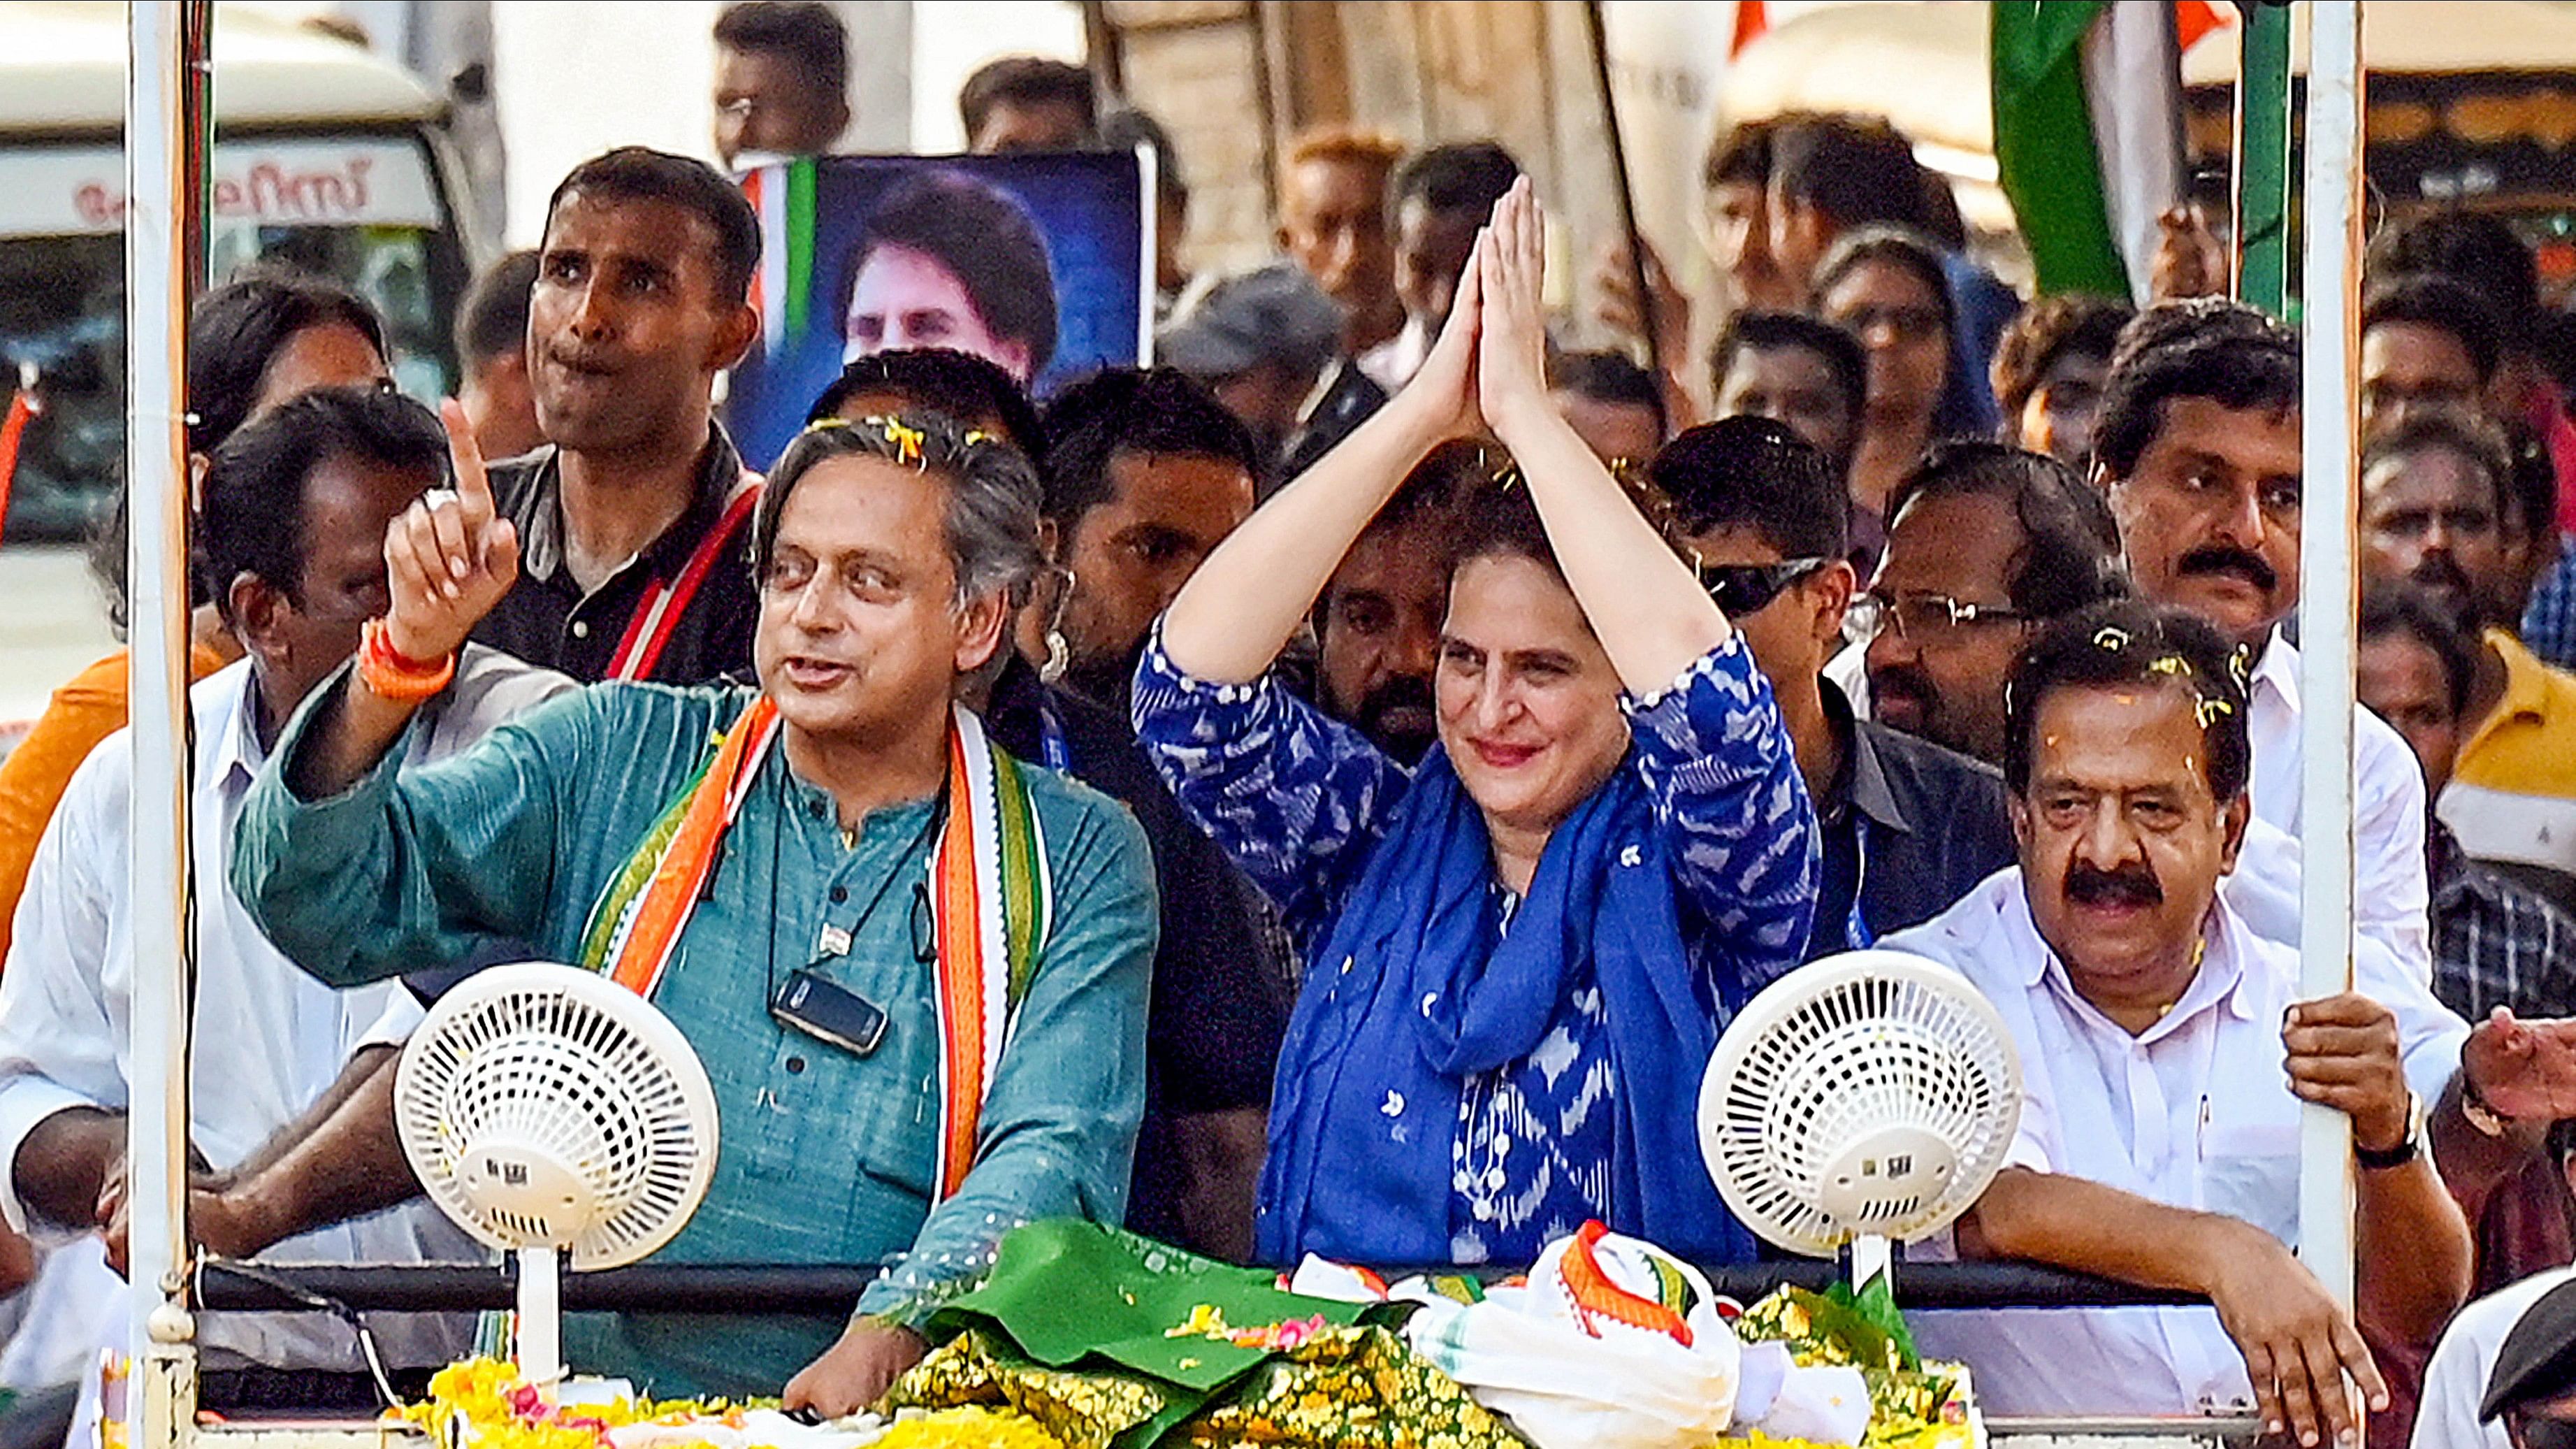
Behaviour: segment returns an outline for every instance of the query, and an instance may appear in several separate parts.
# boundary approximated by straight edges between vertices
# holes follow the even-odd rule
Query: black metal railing
[[[646,1265],[564,1276],[560,1299],[567,1311],[686,1312],[728,1316],[842,1318],[879,1271],[874,1266]],[[512,1274],[502,1266],[251,1266],[210,1259],[196,1270],[193,1302],[204,1311],[319,1311],[314,1298],[348,1309],[446,1312],[510,1308],[515,1300]],[[1900,1300],[1910,1310],[2186,1305],[2206,1302],[2199,1296],[2029,1265],[1982,1263],[1899,1263],[1894,1270]],[[1822,1260],[1761,1263],[1704,1270],[1715,1291],[1749,1303],[1783,1284],[1819,1289],[1842,1276],[1842,1267]],[[1418,1270],[1380,1269],[1390,1282]],[[1474,1273],[1498,1279],[1505,1269]],[[1424,1271],[1454,1273],[1462,1270],[1440,1267]]]

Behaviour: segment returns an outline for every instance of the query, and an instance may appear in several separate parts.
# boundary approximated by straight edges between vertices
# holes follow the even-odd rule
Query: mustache
[[[1427,681],[1409,675],[1390,678],[1368,692],[1360,701],[1357,713],[1364,728],[1376,726],[1389,714],[1400,709],[1417,709],[1427,712],[1436,711],[1436,702],[1433,690]]]
[[[2161,904],[2164,899],[2160,884],[2151,869],[2141,862],[2106,871],[2077,861],[2069,867],[2064,884],[2064,894],[2069,901],[2079,905],[2114,905],[2147,907]]]
[[[2279,585],[2277,570],[2259,556],[2248,551],[2222,545],[2212,545],[2188,552],[2177,563],[2177,572],[2184,576],[2215,574],[2233,574],[2244,578],[2268,593]]]
[[[1919,667],[1908,664],[1897,664],[1869,671],[1867,675],[1869,689],[1873,697],[1903,696],[1921,705],[1928,712],[1938,704],[1938,694],[1928,676]]]
[[[2409,576],[2414,582],[2430,587],[2466,593],[2471,589],[2471,581],[2454,559],[2436,553],[2421,560]]]
[[[1390,679],[1367,692],[1354,707],[1352,724],[1397,760],[1410,766],[1426,754],[1437,738],[1436,726],[1413,727],[1409,722],[1402,730],[1391,729],[1388,718],[1402,709],[1419,708],[1427,719],[1437,719],[1436,697],[1429,683],[1416,677],[1402,676]]]

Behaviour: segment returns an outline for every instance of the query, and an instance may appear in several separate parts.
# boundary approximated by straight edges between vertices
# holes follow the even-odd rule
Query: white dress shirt
[[[1857,720],[1874,718],[1866,666],[1867,642],[1847,642],[1826,662],[1821,671],[1824,678],[1841,688]]]
[[[2399,1013],[2408,1082],[2428,1104],[2437,1100],[2458,1064],[2469,1026],[2433,1002],[2426,841],[2427,802],[2420,762],[2401,737],[2372,711],[2356,707],[2353,732],[2354,988]],[[2253,762],[2249,790],[2253,819],[2236,871],[2223,889],[2227,902],[2258,935],[2296,950],[2301,913],[2301,712],[2297,649],[2276,631],[2250,677],[2248,730]]]
[[[1958,969],[1995,1004],[2010,1027],[2023,1072],[2022,1113],[2008,1163],[2092,1180],[2171,1207],[2236,1216],[2296,1245],[2299,1101],[2287,1087],[2281,1033],[2285,1012],[2297,997],[2296,955],[2255,935],[2222,901],[2211,913],[2202,968],[2172,1010],[2149,1030],[2133,1036],[2077,994],[2063,965],[2038,935],[2017,868],[1999,872],[1933,922],[1886,938],[1886,948],[1917,953]],[[2254,1401],[2243,1359],[2209,1307],[1937,1312],[1916,1317],[1923,1352],[1969,1363],[1987,1410],[1998,1414],[2185,1414],[2249,1411]],[[1946,1255],[1937,1243],[1915,1246],[1914,1257]]]
[[[2399,734],[2368,709],[2356,707],[2353,732],[2354,776],[2353,807],[2356,929],[2385,942],[2427,982],[2431,975],[2426,848],[2426,795],[2421,764]],[[2249,792],[2254,816],[2297,842],[2301,837],[2301,711],[2297,649],[2276,632],[2251,675],[2248,727],[2253,762]]]
[[[2404,955],[2388,935],[2357,928],[2353,937],[2354,989],[2388,1007],[2398,1016],[2401,1050],[2410,1087],[2428,1106],[2437,1103],[2458,1069],[2471,1026],[2435,997],[2428,975]],[[2235,871],[2223,882],[2221,896],[2233,913],[2257,936],[2297,954],[2300,930],[2301,842],[2259,816],[2250,821]]]
[[[1359,355],[1355,360],[1356,368],[1391,397],[1406,386],[1424,363],[1436,339],[1436,332],[1409,315],[1395,336]]]
[[[338,992],[302,972],[259,933],[228,886],[231,843],[240,806],[265,756],[254,726],[252,663],[247,659],[214,673],[190,690],[195,749],[191,804],[198,976],[190,1077],[191,1142],[218,1171],[244,1160],[323,1093],[362,1044],[400,1039],[419,1018],[420,1007],[398,981]],[[16,1191],[14,1163],[30,1131],[53,1114],[80,1106],[122,1111],[128,1104],[133,957],[127,852],[132,761],[122,730],[102,743],[75,772],[34,856],[0,987],[0,1167],[0,1213],[47,1245],[86,1234],[89,1225],[34,1220]],[[450,755],[511,715],[573,687],[572,681],[479,646],[468,646],[456,684],[409,735],[412,762]],[[290,1239],[260,1257],[265,1262],[479,1261],[482,1253],[424,1202]],[[202,1317],[198,1341],[214,1351],[208,1365],[363,1370],[349,1331],[324,1315],[228,1315]],[[433,1319],[386,1323],[387,1356],[409,1364],[444,1362],[461,1344],[401,1342],[413,1330],[444,1340]]]
[[[2549,1292],[2576,1279],[2576,1267],[2545,1270],[2508,1285],[2464,1307],[2446,1329],[2424,1375],[2411,1443],[2414,1449],[2513,1449],[2502,1420],[2481,1424],[2477,1413],[2504,1341],[2528,1309]]]

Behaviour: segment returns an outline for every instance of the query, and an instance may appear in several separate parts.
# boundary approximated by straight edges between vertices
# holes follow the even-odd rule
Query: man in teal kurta
[[[931,862],[959,803],[949,702],[959,679],[1002,644],[1008,598],[1035,560],[1034,484],[1016,453],[920,419],[810,432],[782,458],[754,527],[762,586],[758,689],[601,685],[557,701],[439,767],[401,772],[373,745],[402,729],[401,673],[461,642],[477,603],[508,570],[511,538],[460,452],[461,496],[398,521],[388,547],[396,584],[386,658],[323,690],[292,724],[245,810],[233,867],[243,900],[280,947],[318,978],[342,986],[457,960],[497,940],[523,940],[545,958],[578,962],[640,846],[672,809],[756,700],[776,703],[776,747],[745,751],[737,807],[651,995],[706,1062],[722,1117],[720,1159],[706,1200],[661,1261],[895,1263],[864,1295],[849,1329],[759,1317],[576,1319],[566,1334],[575,1368],[632,1374],[660,1394],[775,1392],[791,1373],[789,1399],[839,1413],[866,1401],[919,1349],[916,1326],[941,1284],[980,1269],[1009,1225],[1051,1215],[1119,1221],[1143,1091],[1142,1030],[1157,915],[1145,840],[1123,809],[1065,776],[1021,768],[1042,859],[1048,918],[984,1093],[961,1186],[941,1198],[942,1036]],[[801,967],[885,1011],[882,1041],[861,1053],[780,1023],[769,1006]]]

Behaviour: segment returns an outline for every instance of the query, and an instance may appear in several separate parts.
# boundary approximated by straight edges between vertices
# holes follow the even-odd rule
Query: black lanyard
[[[808,970],[822,965],[832,956],[845,956],[854,949],[859,935],[896,882],[906,874],[918,854],[935,839],[949,812],[949,789],[945,780],[921,830],[914,836],[845,930],[846,942],[839,951],[826,952],[823,947],[833,929],[826,920],[809,955]],[[778,997],[775,964],[775,936],[779,921],[778,896],[783,836],[793,813],[786,803],[786,780],[783,771],[777,789],[777,820],[773,832],[773,856],[770,884],[770,916],[769,946],[764,965],[764,1009]],[[925,964],[936,960],[926,869],[915,883],[911,926],[915,962]]]

